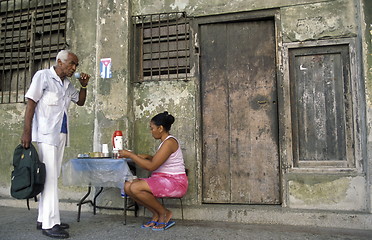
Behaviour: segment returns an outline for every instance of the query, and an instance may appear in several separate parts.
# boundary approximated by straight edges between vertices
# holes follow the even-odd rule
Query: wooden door
[[[280,202],[279,172],[278,141],[278,124],[276,78],[275,69],[275,57],[276,53],[274,24],[272,20],[227,23],[205,24],[200,27],[201,39],[200,43],[201,57],[201,86],[203,130],[203,201],[209,203],[238,203],[261,204],[276,204]]]

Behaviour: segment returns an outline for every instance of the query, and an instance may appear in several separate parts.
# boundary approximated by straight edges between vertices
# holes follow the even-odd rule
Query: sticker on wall
[[[112,77],[111,66],[111,58],[104,58],[100,60],[100,76],[103,78],[110,78]]]

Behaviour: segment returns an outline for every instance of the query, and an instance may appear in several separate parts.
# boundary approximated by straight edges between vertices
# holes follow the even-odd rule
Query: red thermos
[[[112,137],[113,151],[123,150],[123,136],[122,131],[115,131]]]

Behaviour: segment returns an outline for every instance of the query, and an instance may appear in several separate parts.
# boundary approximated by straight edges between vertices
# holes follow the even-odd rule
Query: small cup
[[[102,144],[102,153],[109,153],[108,148],[108,144]]]

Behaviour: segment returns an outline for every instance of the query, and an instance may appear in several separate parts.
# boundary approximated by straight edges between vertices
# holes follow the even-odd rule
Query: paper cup
[[[102,144],[102,153],[109,153],[108,148],[108,144]]]

